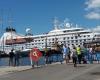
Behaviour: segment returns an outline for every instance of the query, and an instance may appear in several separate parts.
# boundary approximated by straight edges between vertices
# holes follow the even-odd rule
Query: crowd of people
[[[87,46],[89,47],[82,45],[84,46],[77,45],[79,46],[76,46],[72,45],[72,48],[67,47],[69,46],[64,45],[63,47],[63,51],[62,51],[64,55],[65,53],[65,59],[67,64],[68,62],[68,60],[72,59],[74,64],[74,67],[76,67],[78,62],[78,64],[81,64],[83,61],[83,64],[87,64],[88,63],[92,64],[94,62],[92,61],[97,61],[99,64],[100,59],[100,55],[99,57],[95,50],[95,47],[91,46]],[[70,59],[69,57],[70,55]]]
[[[66,64],[70,62],[71,60],[73,63],[75,68],[76,66],[77,68],[77,64],[81,64],[81,63],[85,64],[90,63],[88,64],[93,64],[93,61],[97,61],[99,64],[100,60],[100,54],[99,52],[99,57],[95,50],[95,47],[89,46],[88,47],[84,46],[79,46],[81,45],[76,46],[72,44],[72,47],[66,46],[67,45],[63,45],[57,46],[59,47],[55,50],[56,49],[50,49],[47,51],[46,51],[45,55],[43,55],[45,58],[46,62],[44,63],[49,64],[51,64],[53,61],[53,56],[56,56],[57,58],[57,61],[61,62],[62,65],[63,61],[67,62],[66,63]],[[10,53],[9,51],[9,66],[19,66],[20,62],[19,64],[20,60],[19,62],[20,56],[20,52],[19,51],[15,51],[14,53],[13,48]],[[60,59],[57,57],[58,56],[60,57]]]
[[[49,63],[47,62],[51,63],[52,62],[52,58],[50,61],[50,56],[53,56],[53,54],[57,54],[57,56],[62,56],[63,58],[64,59],[60,60],[61,64],[65,59],[67,65],[68,62],[69,64],[70,59],[73,63],[75,68],[76,66],[77,68],[77,64],[82,64],[80,63],[87,64],[87,63],[91,64],[94,62],[92,61],[97,61],[98,64],[100,61],[100,56],[97,55],[100,55],[100,54],[97,54],[95,50],[95,47],[89,46],[88,47],[84,46],[79,46],[81,45],[76,46],[72,44],[72,45],[71,49],[69,46],[63,45],[57,50],[48,50],[48,52],[46,54],[46,63]]]

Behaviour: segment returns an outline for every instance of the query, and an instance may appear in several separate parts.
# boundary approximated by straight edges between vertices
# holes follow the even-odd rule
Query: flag
[[[37,48],[33,48],[30,52],[30,59],[32,59],[34,61],[38,61],[41,56],[42,58],[42,54]]]

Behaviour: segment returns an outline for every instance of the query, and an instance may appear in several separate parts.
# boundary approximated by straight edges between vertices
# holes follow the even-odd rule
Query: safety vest
[[[81,49],[82,48],[78,47],[75,49],[77,50],[77,54],[80,55],[81,53]]]

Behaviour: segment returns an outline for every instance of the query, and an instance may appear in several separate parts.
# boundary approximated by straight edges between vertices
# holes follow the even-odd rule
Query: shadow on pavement
[[[99,75],[100,77],[100,72],[93,72],[89,74],[93,75]]]

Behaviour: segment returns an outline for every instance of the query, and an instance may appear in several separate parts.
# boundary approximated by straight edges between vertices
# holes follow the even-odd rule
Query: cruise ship
[[[84,43],[84,42],[96,40],[100,37],[96,37],[100,35],[100,27],[97,28],[99,29],[88,29],[81,27],[80,27],[77,25],[73,26],[72,24],[68,22],[64,22],[63,25],[64,26],[60,26],[61,24],[56,23],[59,21],[55,20],[54,23],[54,29],[48,32],[48,33],[37,35],[33,35],[29,32],[32,32],[30,31],[31,29],[29,28],[26,30],[27,34],[28,35],[24,35],[16,33],[16,30],[10,27],[6,29],[6,31],[3,35],[0,40],[0,48],[2,52],[2,50],[5,51],[7,54],[13,47],[13,49],[18,50],[26,50],[30,49],[34,47],[36,47],[40,49],[49,48],[53,48],[55,43],[60,44],[58,45],[64,44],[70,47],[71,47],[73,43],[75,46],[79,45],[83,45]]]

